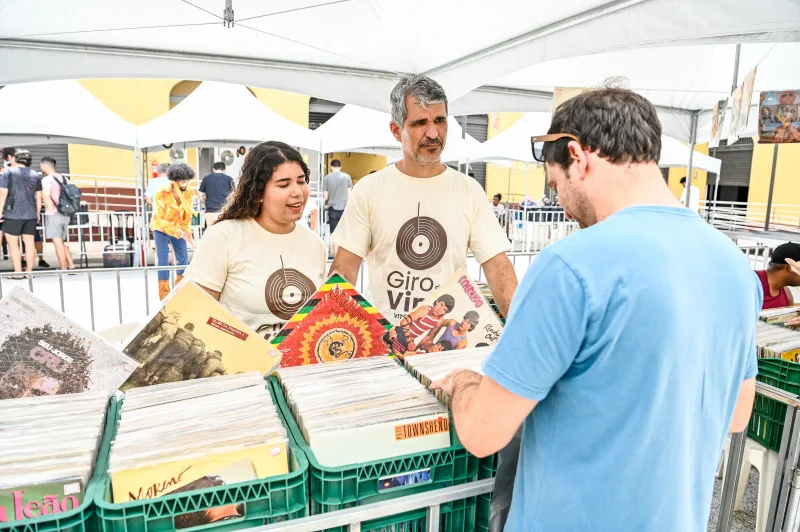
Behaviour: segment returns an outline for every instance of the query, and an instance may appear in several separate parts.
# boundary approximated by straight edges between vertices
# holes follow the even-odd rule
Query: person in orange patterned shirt
[[[170,165],[168,172],[169,185],[156,192],[154,196],[154,210],[152,220],[152,226],[159,266],[169,264],[169,244],[171,243],[174,251],[177,265],[188,265],[188,259],[187,243],[193,244],[191,229],[192,216],[197,213],[192,208],[194,193],[188,186],[190,180],[194,178],[195,172],[190,166],[184,163]],[[158,270],[159,296],[162,301],[170,292],[169,270]],[[177,270],[176,284],[183,278],[183,270]]]

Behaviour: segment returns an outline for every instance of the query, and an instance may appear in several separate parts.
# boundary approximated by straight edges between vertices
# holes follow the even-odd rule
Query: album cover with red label
[[[271,338],[271,348],[281,359],[280,367],[286,367],[340,361],[371,356],[388,355],[389,349],[381,338],[391,327],[391,323],[346,280],[335,272],[289,321],[282,329]]]
[[[398,358],[420,354],[491,346],[497,344],[503,327],[497,315],[485,297],[480,285],[471,279],[463,266],[419,306],[407,315],[384,335],[383,339]]]
[[[123,386],[123,390],[136,387],[253,371],[258,371],[265,375],[272,372],[279,362],[279,356],[269,352],[269,344],[198,285],[184,278],[163,302],[161,307],[124,342],[123,352],[139,362],[140,366]]]
[[[14,287],[0,302],[0,400],[43,395],[59,395],[86,392],[103,392],[110,397],[134,371],[137,363],[100,337],[83,328],[21,287]]]

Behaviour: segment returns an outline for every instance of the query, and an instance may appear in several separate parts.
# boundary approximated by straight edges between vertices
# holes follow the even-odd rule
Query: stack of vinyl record
[[[412,453],[429,451],[450,446],[449,420],[447,411],[436,398],[392,359],[385,357],[371,357],[334,363],[282,368],[277,371],[288,405],[304,439],[309,445],[318,463],[327,467],[332,467],[387,459]]]
[[[404,362],[408,371],[418,379],[425,386],[429,388],[432,382],[442,379],[452,372],[459,369],[469,369],[478,373],[482,373],[482,364],[492,351],[494,347],[482,347],[455,351],[425,354],[407,357]],[[441,390],[435,390],[436,397],[446,405],[450,407],[450,397]]]
[[[800,332],[793,329],[778,325],[768,324],[762,321],[758,321],[756,328],[756,341],[759,358],[778,358],[795,362],[798,362],[798,355],[800,355]]]
[[[104,429],[108,398],[105,392],[84,393],[9,399],[0,402],[0,523],[18,521],[75,509],[83,502],[88,484],[91,477]]]
[[[288,437],[260,372],[239,374],[156,385],[129,390],[125,396],[110,454],[109,473],[111,477],[114,503],[151,498],[172,493],[254,480],[289,473]]]
[[[771,324],[783,324],[800,316],[800,307],[783,307],[779,308],[762,310],[759,317],[761,321]]]
[[[499,318],[504,319],[504,316],[500,312],[492,293],[491,289],[487,283],[481,282],[476,282],[477,287],[479,288],[482,295],[489,303],[492,309]]]

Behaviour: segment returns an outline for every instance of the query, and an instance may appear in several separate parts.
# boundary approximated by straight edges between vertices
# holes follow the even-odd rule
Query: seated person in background
[[[309,197],[309,169],[298,151],[283,142],[271,141],[260,144],[249,151],[245,158],[237,186],[217,221],[207,229],[196,250],[185,276],[198,284],[256,332],[267,338],[279,330],[302,306],[323,282],[326,268],[326,248],[319,236],[299,222]]]
[[[794,305],[794,298],[788,287],[800,286],[800,275],[787,264],[787,258],[796,261],[800,261],[800,244],[789,242],[775,248],[766,270],[759,270],[755,272],[761,282],[764,293],[764,298],[762,310],[789,306]]]

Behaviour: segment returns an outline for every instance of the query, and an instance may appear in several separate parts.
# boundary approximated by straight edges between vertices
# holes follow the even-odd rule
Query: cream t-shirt
[[[354,187],[346,209],[333,237],[334,243],[368,260],[370,293],[368,297],[388,320],[396,322],[417,306],[465,264],[469,249],[481,264],[510,248],[510,244],[492,209],[480,184],[468,176],[448,167],[443,173],[432,178],[415,178],[402,173],[393,164],[361,179]]]
[[[255,331],[267,338],[279,330],[301,307],[323,282],[326,271],[326,252],[322,239],[306,227],[296,225],[294,231],[288,234],[273,234],[264,229],[254,219],[221,221],[208,228],[201,239],[185,274],[189,279],[212,290],[220,292],[220,302]]]

